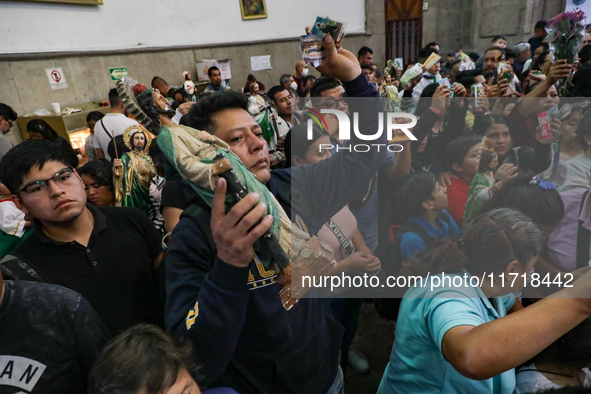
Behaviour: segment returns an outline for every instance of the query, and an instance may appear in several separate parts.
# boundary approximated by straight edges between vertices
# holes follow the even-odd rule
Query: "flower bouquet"
[[[577,8],[570,11],[561,13],[549,20],[546,28],[548,34],[544,41],[550,43],[553,49],[556,59],[566,59],[569,64],[573,64],[578,55],[581,46],[584,40],[585,28],[585,13],[581,10]]]

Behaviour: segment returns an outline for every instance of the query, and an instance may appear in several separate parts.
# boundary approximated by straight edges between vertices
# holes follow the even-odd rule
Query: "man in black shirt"
[[[83,183],[75,170],[71,168],[59,150],[43,141],[27,141],[10,150],[0,164],[0,178],[14,194],[13,200],[18,207],[35,218],[35,230],[14,254],[36,271],[41,280],[69,288],[82,294],[102,317],[112,334],[116,334],[135,324],[142,322],[163,326],[163,313],[154,275],[162,256],[159,235],[148,218],[135,208],[97,207],[86,204],[86,196]]]
[[[86,393],[86,381],[91,367],[99,352],[108,340],[108,332],[98,315],[81,295],[59,286],[23,281],[4,281],[0,272],[0,393]]]

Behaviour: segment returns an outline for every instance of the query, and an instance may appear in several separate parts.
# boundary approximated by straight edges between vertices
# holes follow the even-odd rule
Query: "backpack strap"
[[[589,251],[591,240],[591,231],[584,228],[583,225],[583,221],[579,219],[578,222],[577,240],[576,249],[576,258],[577,268],[587,267],[590,259]],[[580,206],[579,213],[579,217],[581,213],[585,202],[588,195],[590,191],[588,190],[583,194]]]
[[[4,257],[0,262],[0,268],[4,276],[6,276],[6,279],[18,280],[22,280],[45,283],[46,281],[42,278],[40,274],[35,271],[32,267],[25,262],[17,255],[9,254]]]

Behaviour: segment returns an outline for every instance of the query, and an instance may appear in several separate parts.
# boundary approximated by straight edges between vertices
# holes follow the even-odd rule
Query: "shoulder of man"
[[[42,310],[44,305],[53,310],[57,308],[64,309],[74,312],[79,308],[82,295],[72,290],[59,285],[21,280],[16,281],[6,281],[11,283],[13,293],[21,295],[17,298],[11,297],[11,300],[19,301],[23,300],[26,307],[34,305]]]

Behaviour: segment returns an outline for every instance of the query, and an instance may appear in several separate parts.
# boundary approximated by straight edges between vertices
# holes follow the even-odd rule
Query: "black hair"
[[[516,59],[517,57],[517,56],[513,49],[507,48],[505,48],[505,58],[506,60],[511,59]]]
[[[286,90],[288,89],[282,85],[277,85],[275,86],[274,86],[268,91],[267,96],[273,101],[276,94]]]
[[[458,58],[456,59],[450,63],[450,70],[453,71],[453,68],[455,65],[460,63],[464,61],[460,58]]]
[[[462,245],[451,239],[438,240],[431,250],[418,252],[406,263],[399,275],[420,275],[425,276],[429,271],[431,275],[443,272],[450,273],[457,273],[466,268],[470,274],[476,275],[501,272],[509,262],[517,260],[522,267],[526,267],[531,259],[539,255],[543,240],[541,232],[527,216],[517,210],[505,208],[498,208],[476,217],[463,225],[461,236],[463,241]]]
[[[108,96],[111,108],[119,106],[122,102],[122,101],[116,88],[109,89]]]
[[[544,360],[551,360],[554,365],[567,366],[571,366],[579,369],[585,367],[591,360],[591,338],[588,334],[591,329],[591,318],[588,318],[562,336],[530,361],[534,362],[539,359]]]
[[[42,169],[45,164],[50,161],[60,162],[66,166],[71,166],[71,163],[60,148],[47,140],[27,140],[17,145],[11,149],[5,154],[0,162],[0,179],[12,193],[15,193],[20,186],[23,179],[35,165]]]
[[[433,195],[437,182],[435,175],[432,173],[424,171],[410,174],[404,177],[396,194],[395,199],[400,206],[404,208],[408,217],[418,216],[422,215],[425,211],[422,205],[423,202],[433,200]]]
[[[176,102],[176,94],[180,94],[183,99],[186,100],[188,96],[187,97],[187,93],[184,88],[185,87],[180,87],[174,91],[174,97]]]
[[[113,165],[108,160],[104,159],[96,159],[88,162],[84,165],[78,169],[79,175],[87,175],[91,177],[95,182],[102,186],[106,187],[111,191],[113,191]]]
[[[545,62],[547,57],[551,54],[550,53],[549,51],[543,51],[538,57],[532,64],[531,67],[532,70],[541,70],[541,68]]]
[[[547,25],[547,21],[543,20],[541,20],[535,23],[534,29],[545,29]]]
[[[432,53],[438,53],[436,52],[438,51],[433,48],[427,46],[423,48],[418,52],[417,59],[419,63],[424,63],[429,57]]]
[[[359,49],[358,54],[358,58],[362,57],[360,56],[364,56],[368,53],[373,54],[373,50],[369,47],[365,46],[363,46]]]
[[[212,76],[212,72],[218,70],[216,71],[220,71],[218,67],[217,66],[213,66],[208,69],[208,76],[210,77]]]
[[[474,62],[475,62],[479,59],[481,55],[479,53],[475,52],[470,52],[469,54],[468,52],[468,57]]]
[[[434,46],[438,46],[439,45],[435,42],[429,42],[429,43],[425,45],[425,49],[426,48]]]
[[[248,98],[243,94],[231,91],[225,91],[217,94],[208,96],[200,100],[194,104],[186,115],[186,124],[193,128],[206,131],[215,135],[216,127],[212,118],[215,114],[225,110],[238,108],[248,111]]]
[[[579,144],[586,150],[589,148],[589,144],[584,137],[591,135],[591,112],[587,112],[582,118],[580,122],[576,133],[576,137]]]
[[[310,94],[311,97],[321,97],[321,93],[327,90],[334,89],[342,84],[336,79],[332,77],[320,77],[315,83],[311,89]]]
[[[495,193],[491,199],[483,205],[479,213],[484,213],[496,208],[509,208],[518,210],[530,218],[535,224],[553,228],[561,221],[564,215],[564,205],[559,193],[554,189],[545,189],[536,184],[529,183],[533,180],[531,175],[524,175],[513,179],[502,185],[501,189]]]
[[[491,47],[485,50],[484,55],[485,56],[487,55],[485,54],[491,51],[496,50],[501,52],[501,56],[504,58],[506,53],[506,49],[501,47],[495,46],[493,47]]]
[[[168,85],[168,83],[162,78],[158,76],[154,76],[151,82],[151,85],[153,89],[157,89],[158,85],[164,84]]]
[[[102,112],[98,111],[92,111],[87,115],[86,122],[93,121],[97,122],[105,116]]]
[[[539,47],[541,47],[545,48],[546,51],[549,51],[550,49],[550,44],[547,42],[541,42],[539,45]]]
[[[591,97],[591,63],[589,64],[582,64],[581,66],[573,76],[571,84],[568,84],[567,94],[564,96],[573,97]]]
[[[457,58],[457,53],[455,52],[449,52],[448,54],[447,52],[447,57],[448,57],[452,56]]]
[[[507,37],[503,35],[496,35],[492,38],[491,43],[493,43],[498,40],[501,39],[505,39],[503,40],[507,41]]]
[[[17,114],[11,107],[6,104],[2,103],[0,103],[0,116],[3,116],[6,120],[10,120],[13,121],[17,119]]]
[[[305,86],[307,82],[311,80],[313,85],[317,80],[317,78],[313,75],[307,75],[306,77],[302,78],[301,82],[301,86],[303,87]]]
[[[308,129],[306,123],[302,123],[295,126],[287,133],[285,140],[284,151],[286,158],[286,168],[292,166],[292,157],[297,156],[301,158],[305,157],[306,154],[311,145],[320,138],[324,136],[328,136],[328,134],[320,128],[317,124],[313,124],[312,129],[312,139],[307,138]]]
[[[476,117],[473,129],[473,133],[478,136],[484,136],[489,129],[495,124],[501,124],[506,125],[511,130],[509,119],[505,116],[501,114],[489,114],[485,115]]]
[[[467,136],[462,136],[453,140],[446,146],[445,150],[446,162],[449,169],[453,171],[452,164],[457,163],[461,166],[466,156],[472,147],[481,143],[482,139],[478,137],[471,135],[465,135]]]
[[[476,77],[482,75],[483,75],[482,69],[477,69],[473,70],[468,70],[459,72],[456,77],[456,82],[462,84],[468,92],[469,92],[472,85],[476,83]]]
[[[143,390],[148,393],[164,392],[174,384],[182,371],[186,370],[190,373],[195,371],[190,342],[185,340],[175,340],[161,329],[155,326],[147,324],[140,324],[126,330],[111,341],[100,353],[90,372],[88,380],[88,394],[137,393]]]
[[[58,136],[57,132],[43,119],[31,119],[27,124],[26,128],[29,133],[33,132],[40,133],[43,137],[44,140],[54,141]]]
[[[435,92],[440,85],[437,83],[431,83],[425,87],[420,96],[419,102],[417,104],[415,111],[415,115],[421,116],[431,105],[433,101],[428,98],[433,97]]]
[[[579,52],[578,56],[581,58],[580,63],[582,65],[583,65],[591,60],[591,45],[585,45]]]

